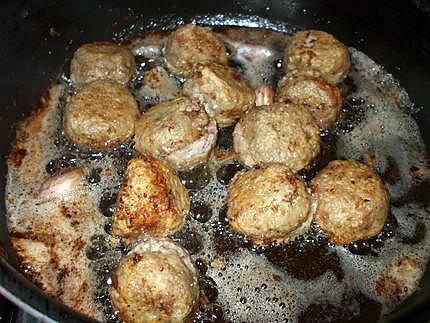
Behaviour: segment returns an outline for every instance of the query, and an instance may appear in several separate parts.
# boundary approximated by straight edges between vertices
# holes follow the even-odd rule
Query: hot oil
[[[343,110],[335,126],[322,134],[322,152],[309,168],[299,174],[308,182],[332,159],[358,159],[378,169],[389,190],[392,202],[389,220],[380,234],[371,239],[344,246],[333,246],[314,224],[307,234],[287,244],[258,247],[231,231],[226,218],[226,200],[228,184],[234,174],[245,168],[236,160],[219,161],[212,157],[209,163],[179,174],[191,194],[192,208],[185,227],[172,238],[189,251],[200,272],[199,282],[203,297],[194,319],[197,322],[247,321],[312,322],[317,317],[324,321],[373,321],[392,308],[375,290],[375,282],[383,274],[385,266],[397,256],[407,255],[425,264],[430,250],[430,237],[427,230],[430,226],[427,208],[429,199],[422,188],[429,184],[429,174],[425,157],[424,145],[415,122],[409,113],[413,108],[406,94],[389,74],[359,51],[351,48],[353,69],[341,87],[345,97]],[[88,185],[94,204],[99,206],[100,215],[103,219],[103,228],[91,240],[86,256],[94,273],[96,289],[95,301],[103,312],[106,322],[119,320],[110,303],[108,292],[112,274],[120,258],[129,250],[111,232],[110,225],[115,206],[115,201],[128,160],[136,155],[130,143],[109,151],[84,151],[71,144],[61,131],[61,118],[54,118],[52,127],[57,133],[44,160],[47,177],[70,167],[82,166],[86,169]],[[243,73],[255,88],[265,84],[274,84],[279,77],[282,65],[282,47],[266,41],[268,47],[259,49],[259,54],[252,61],[235,56],[237,52],[250,53],[261,31],[234,31],[235,36],[243,32],[244,37],[230,41],[230,61],[239,63]],[[163,60],[159,57],[161,45],[151,42],[151,50],[133,48],[143,65],[150,61],[163,66]],[[232,149],[232,128],[221,129],[216,149],[227,151]],[[247,25],[241,20],[218,19],[203,18],[197,22],[215,25]],[[131,86],[134,93],[138,93],[142,73],[147,69],[143,66]],[[279,26],[258,22],[258,26],[267,26],[284,32],[292,30],[287,26]],[[216,30],[224,41],[231,35],[228,28]],[[286,39],[282,33],[274,33],[273,38]],[[148,107],[138,98],[141,103],[142,112]],[[62,110],[64,102],[57,109]]]

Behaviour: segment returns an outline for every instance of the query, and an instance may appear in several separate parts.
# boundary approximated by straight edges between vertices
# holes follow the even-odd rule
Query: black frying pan
[[[430,4],[426,1],[337,1],[333,0],[319,1],[266,1],[250,0],[227,1],[223,0],[205,2],[196,0],[178,1],[163,0],[151,1],[89,1],[10,1],[0,3],[0,134],[0,153],[6,157],[15,134],[15,125],[28,114],[43,92],[62,69],[65,58],[69,57],[80,44],[91,41],[111,39],[114,34],[129,29],[133,24],[136,32],[147,27],[149,19],[168,26],[180,17],[186,22],[198,15],[256,16],[274,21],[282,21],[305,28],[321,29],[333,34],[344,43],[357,48],[382,65],[396,77],[406,89],[417,106],[423,108],[416,116],[428,151],[430,144],[430,75]],[[35,309],[42,317],[60,321],[84,321],[84,318],[46,295],[23,277],[16,269],[16,262],[10,248],[5,219],[4,193],[6,166],[4,158],[0,161],[0,173],[4,174],[0,180],[0,292],[22,306]],[[383,321],[389,322],[409,320],[415,322],[428,322],[430,318],[430,272],[428,267],[419,290]],[[430,205],[430,190],[422,189],[416,197]]]

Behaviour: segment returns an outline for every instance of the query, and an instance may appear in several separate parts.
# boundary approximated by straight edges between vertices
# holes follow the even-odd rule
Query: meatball
[[[164,49],[164,53],[167,63],[168,68],[175,74],[181,75],[187,77],[192,76],[196,63],[207,62],[214,62],[222,64],[227,64],[227,57],[226,50],[223,44],[211,30],[209,27],[203,27],[192,24],[188,24],[179,28],[170,34]]]
[[[144,82],[141,88],[139,89],[138,94],[140,96],[146,101],[150,104],[157,104],[164,101],[174,99],[180,96],[181,90],[178,82],[174,78],[170,76],[166,70],[162,67],[158,66],[150,70],[145,73]]]
[[[253,166],[262,163],[268,163],[272,162],[283,163],[294,172],[301,170],[313,159],[317,156],[320,150],[320,141],[319,130],[314,119],[310,113],[305,107],[297,105],[282,103],[274,103],[274,104],[251,109],[236,125],[233,134],[233,143],[234,149],[244,163],[249,166]]]
[[[207,161],[209,155],[216,143],[217,133],[217,129],[215,121],[210,119],[202,107],[185,97],[180,98],[158,104],[147,111],[136,124],[135,149],[142,154],[150,154],[156,158],[163,159],[174,169],[180,169],[189,168],[201,162]]]
[[[381,231],[386,220],[389,208],[389,195],[384,185],[374,170],[365,165],[355,161],[345,161],[337,160],[329,163],[312,181],[313,194],[317,203],[315,215],[316,222],[329,237],[332,242],[338,244],[343,244],[372,237]]]
[[[210,117],[214,117],[219,127],[226,127],[233,124],[244,115],[245,112],[255,104],[255,94],[248,81],[244,78],[233,68],[215,63],[208,63],[197,65],[197,73],[184,84],[184,93],[202,104],[205,108]]]
[[[342,97],[340,91],[337,86],[330,84],[321,77],[315,77],[306,75],[297,74],[286,76],[279,81],[276,96],[276,101],[281,102],[291,102],[298,105],[303,105],[307,107],[315,119],[320,128],[324,129],[330,127],[336,120],[342,105]]]
[[[92,83],[86,86],[77,94],[71,97],[65,108],[63,124],[65,132],[70,139],[76,144],[90,148],[108,148],[116,146],[122,143],[134,135],[134,124],[139,115],[138,107],[134,98],[126,88],[118,83],[104,80],[100,80]]]
[[[102,79],[106,79],[118,82],[124,84],[130,80],[135,71],[135,60],[130,50],[118,44],[107,42],[95,42],[82,45],[76,52],[75,52],[70,65],[71,78],[74,83],[80,87],[85,84]]]
[[[150,238],[140,243],[122,259],[113,277],[110,295],[113,306],[119,311],[120,318],[125,322],[184,322],[196,307],[199,295],[198,276],[197,271],[187,251],[166,238]]]
[[[322,31],[310,30],[299,32],[292,36],[288,42],[284,55],[284,69],[287,73],[291,71],[298,70],[304,72],[316,72],[332,84],[337,84],[345,78],[350,68],[350,57],[347,47],[331,35]]]
[[[312,220],[310,215],[311,199],[304,182],[293,174],[287,167],[281,164],[269,164],[259,168],[240,172],[235,175],[229,187],[227,200],[228,206],[227,215],[230,227],[237,232],[243,234],[253,242],[259,244],[268,244],[273,241],[283,243],[305,232],[309,229]]]
[[[190,208],[190,201],[187,191],[176,174],[161,162],[148,156],[144,156],[132,159],[128,162],[126,173],[118,197],[112,223],[112,233],[126,237],[137,237],[142,234],[146,234],[154,236],[165,236],[173,234],[181,228],[185,220],[186,215]]]

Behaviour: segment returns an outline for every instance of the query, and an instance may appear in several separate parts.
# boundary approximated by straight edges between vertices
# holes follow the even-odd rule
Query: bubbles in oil
[[[201,164],[194,167],[190,170],[184,171],[179,172],[179,176],[186,188],[193,190],[198,190],[204,188],[208,184],[212,177],[212,175],[209,170],[208,165]]]
[[[220,163],[215,159],[178,174],[193,198],[189,218],[183,229],[171,238],[189,251],[200,273],[199,281],[202,297],[193,321],[198,322],[246,321],[311,322],[315,318],[332,322],[336,319],[374,321],[388,308],[374,290],[375,282],[389,262],[400,253],[412,254],[423,263],[427,261],[430,242],[429,234],[428,199],[425,194],[430,186],[424,147],[417,125],[407,112],[413,110],[406,94],[390,76],[366,56],[354,49],[350,49],[354,67],[346,80],[341,85],[345,100],[342,112],[335,126],[322,134],[323,150],[311,166],[300,174],[308,182],[331,160],[337,158],[348,158],[361,160],[376,168],[390,191],[392,199],[392,212],[382,232],[377,237],[343,246],[332,246],[315,227],[311,232],[283,246],[275,245],[263,248],[257,247],[231,231],[228,226],[226,200],[228,185],[235,173],[243,169],[242,165],[235,161]],[[129,142],[112,151],[86,151],[70,143],[61,130],[61,113],[51,120],[50,131],[55,133],[52,148],[47,149],[42,166],[44,175],[55,175],[70,167],[84,166],[92,200],[103,218],[102,227],[91,239],[85,254],[95,275],[96,294],[95,301],[104,315],[105,321],[114,322],[119,319],[111,305],[108,293],[110,279],[122,255],[128,251],[112,234],[111,222],[117,195],[128,160],[136,156]],[[243,33],[243,44],[224,28],[215,29],[224,40],[230,36],[230,60],[250,81],[254,87],[264,83],[276,83],[282,73],[282,46],[268,42],[266,48],[253,44],[251,34]],[[140,42],[139,55],[135,58],[140,71],[131,85],[134,91],[140,89],[143,72],[163,63],[157,45],[152,43],[145,47]],[[220,129],[216,150],[232,151],[233,126]],[[257,63],[251,63],[243,54],[251,48],[257,49]],[[25,195],[29,188],[8,186],[11,195]],[[219,24],[219,20],[206,20],[202,18],[196,21]],[[291,28],[282,25],[279,30],[291,32]],[[286,37],[280,34],[269,36],[277,39]],[[66,93],[73,93],[74,89],[68,88]],[[265,52],[269,59],[261,58]]]
[[[234,163],[228,163],[224,165],[223,165],[217,170],[216,175],[218,180],[221,184],[228,185],[230,181],[238,171],[240,171],[244,169],[244,167],[240,162],[236,161],[232,162]]]

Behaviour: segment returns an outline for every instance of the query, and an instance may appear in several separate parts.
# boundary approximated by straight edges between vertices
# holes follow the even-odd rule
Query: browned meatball
[[[112,229],[113,233],[119,235],[127,237],[137,237],[142,234],[148,234],[154,236],[166,236],[174,233],[181,228],[185,220],[186,215],[190,208],[190,202],[187,191],[176,174],[161,162],[148,156],[143,156],[140,158],[134,158],[129,161],[123,183],[121,187],[117,201],[116,209],[113,218]]]
[[[294,172],[299,171],[307,165],[317,156],[320,150],[320,141],[319,130],[314,119],[308,110],[302,106],[283,103],[274,103],[274,104],[251,109],[236,125],[233,135],[233,140],[234,150],[239,154],[239,158],[248,166],[253,166],[262,163],[268,163],[272,162],[283,163]]]
[[[389,195],[384,185],[374,170],[363,164],[353,160],[345,161],[338,160],[330,162],[312,181],[313,193],[317,203],[315,218],[318,224],[326,233],[332,242],[338,244],[343,244],[372,237],[381,231],[386,220],[389,208]]]
[[[291,71],[298,70],[304,72],[316,72],[332,84],[340,83],[346,76],[350,67],[350,57],[347,47],[331,35],[325,32],[316,30],[307,30],[297,33],[291,37],[287,44],[284,56],[284,69],[287,73]]]
[[[96,81],[84,87],[78,94],[71,97],[65,108],[63,124],[65,132],[70,139],[76,144],[91,148],[107,148],[116,146],[122,143],[134,135],[134,124],[140,114],[135,99],[127,89],[118,83],[107,81]]]
[[[164,68],[160,66],[153,68],[145,73],[144,82],[142,86],[138,91],[138,95],[151,104],[156,104],[167,100],[171,100],[176,98],[180,96],[181,90],[178,82],[172,77],[168,73]]]
[[[126,323],[137,322],[147,323],[152,322],[184,322],[196,306],[199,295],[198,276],[197,271],[188,253],[181,247],[166,238],[153,238],[145,240],[138,245],[122,259],[114,275],[110,294],[113,306],[119,311],[120,318]]]
[[[135,149],[142,154],[149,154],[157,158],[164,159],[172,168],[179,169],[189,168],[201,162],[207,161],[209,155],[216,143],[217,133],[216,123],[207,116],[204,108],[184,97],[173,100],[166,101],[155,106],[145,112],[136,124]]]
[[[298,105],[303,105],[307,107],[315,119],[320,128],[324,129],[330,127],[336,120],[342,105],[342,97],[340,91],[337,86],[330,84],[321,77],[316,77],[300,74],[293,75],[288,75],[281,79],[278,85],[276,96],[276,101],[281,102],[291,102]]]
[[[255,94],[248,81],[244,78],[233,68],[215,63],[209,63],[205,64],[199,64],[197,67],[198,72],[184,84],[184,93],[204,106],[209,116],[214,118],[220,127],[226,127],[232,125],[255,103]]]
[[[128,49],[117,44],[108,42],[96,42],[85,44],[76,51],[72,59],[70,68],[72,81],[79,87],[83,85],[97,80],[106,79],[124,84],[130,80],[135,71],[135,62],[134,57]]]
[[[311,202],[310,195],[303,181],[297,177],[285,166],[281,164],[271,164],[258,168],[240,172],[235,175],[229,187],[229,191],[227,200],[228,206],[227,218],[232,229],[244,235],[255,243],[260,244],[268,244],[273,241],[281,243],[292,239],[308,230],[312,219],[309,214]]]
[[[182,75],[187,77],[193,74],[195,65],[198,63],[207,62],[214,62],[222,64],[227,64],[227,59],[226,50],[223,44],[211,30],[209,27],[203,27],[192,24],[188,24],[179,28],[170,34],[165,47],[164,52],[168,67],[174,74]]]

